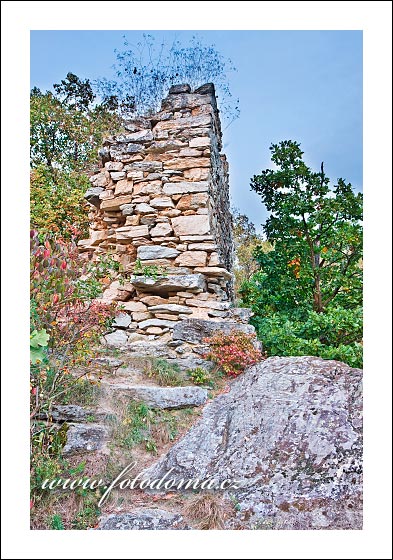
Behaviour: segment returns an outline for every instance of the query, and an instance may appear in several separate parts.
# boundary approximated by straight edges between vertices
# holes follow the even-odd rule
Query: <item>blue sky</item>
[[[158,41],[162,39],[171,44],[175,37],[186,44],[195,33],[207,44],[213,44],[222,55],[231,59],[238,71],[228,75],[232,94],[240,99],[240,117],[224,131],[224,151],[229,159],[231,199],[234,205],[249,216],[259,230],[267,215],[258,195],[249,190],[250,177],[271,166],[269,146],[281,140],[292,139],[301,143],[307,163],[318,170],[323,160],[326,173],[334,183],[340,176],[353,184],[356,190],[362,190],[362,31],[226,31],[151,31]],[[142,38],[142,31],[31,31],[31,86],[37,86],[43,90],[50,89],[70,71],[83,78],[113,77],[114,49],[122,49],[124,34],[132,45]]]

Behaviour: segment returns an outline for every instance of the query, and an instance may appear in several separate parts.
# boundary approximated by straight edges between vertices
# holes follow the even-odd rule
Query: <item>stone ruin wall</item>
[[[206,84],[192,92],[188,85],[173,86],[162,103],[160,112],[148,117],[139,117],[125,124],[126,133],[106,138],[100,151],[103,166],[90,179],[91,185],[85,196],[90,205],[90,238],[79,242],[79,251],[95,259],[101,254],[111,253],[121,264],[122,278],[113,282],[103,294],[104,301],[118,300],[123,312],[115,322],[125,343],[147,337],[168,339],[182,320],[193,319],[217,322],[248,322],[249,312],[232,308],[233,296],[232,266],[233,261],[232,218],[230,212],[227,160],[221,153],[221,127],[213,84]],[[141,274],[141,267],[158,267],[160,275],[153,277]]]

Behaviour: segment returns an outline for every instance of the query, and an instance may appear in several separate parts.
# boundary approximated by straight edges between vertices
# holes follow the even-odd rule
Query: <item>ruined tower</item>
[[[158,113],[145,117],[139,117],[125,124],[126,132],[106,139],[100,152],[103,168],[90,178],[91,186],[85,195],[92,208],[90,238],[79,243],[80,250],[97,256],[110,252],[120,263],[124,281],[114,281],[104,294],[104,300],[119,300],[125,315],[121,327],[131,332],[158,337],[173,330],[179,321],[186,319],[199,319],[213,321],[244,320],[243,314],[231,310],[233,299],[232,267],[233,263],[232,221],[230,210],[227,160],[221,153],[221,127],[213,84],[206,84],[192,92],[188,85],[172,86]]]

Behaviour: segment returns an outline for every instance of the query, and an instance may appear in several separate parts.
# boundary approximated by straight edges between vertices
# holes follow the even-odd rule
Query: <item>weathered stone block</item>
[[[243,332],[247,334],[255,334],[255,328],[251,325],[239,324],[239,323],[228,321],[223,322],[210,320],[190,319],[185,319],[176,325],[173,332],[173,340],[181,340],[194,343],[202,343],[203,338],[211,336],[219,332],[226,334],[228,334],[234,330]]]
[[[174,258],[178,256],[179,252],[175,249],[163,246],[146,245],[148,246],[142,246],[138,247],[137,253],[137,257],[142,260],[155,259],[170,258]]]
[[[173,230],[170,224],[168,223],[158,223],[155,227],[150,230],[150,235],[153,237],[168,236],[172,234]]]
[[[131,203],[132,201],[132,196],[130,195],[126,195],[122,196],[119,196],[112,199],[102,201],[100,206],[101,210],[112,211],[114,211],[119,210],[121,205]]]
[[[204,235],[210,233],[210,225],[208,216],[200,215],[194,215],[190,216],[181,216],[174,218],[171,220],[174,231],[176,236],[197,235]]]
[[[200,267],[204,267],[206,265],[207,257],[207,253],[203,251],[185,251],[176,258],[175,263],[181,266]]]
[[[177,276],[173,275],[166,277],[160,277],[156,279],[148,277],[135,277],[131,279],[131,283],[140,291],[147,291],[154,294],[165,294],[169,292],[181,291],[186,290],[190,292],[198,293],[204,291],[206,288],[206,282],[204,276],[200,274],[192,274],[190,275],[179,275]]]

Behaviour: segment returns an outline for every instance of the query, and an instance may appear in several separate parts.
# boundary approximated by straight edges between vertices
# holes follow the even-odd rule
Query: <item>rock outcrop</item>
[[[251,528],[294,529],[362,529],[362,407],[361,370],[351,368],[345,364],[313,357],[299,357],[281,358],[275,357],[266,360],[251,368],[241,377],[233,382],[230,392],[218,397],[205,407],[201,420],[154,465],[144,472],[144,478],[157,479],[172,469],[170,477],[176,479],[213,478],[219,481],[230,479],[239,481],[239,489],[230,491],[238,509],[237,517],[227,522],[227,528],[237,528],[238,524]]]

